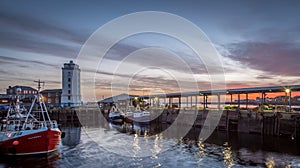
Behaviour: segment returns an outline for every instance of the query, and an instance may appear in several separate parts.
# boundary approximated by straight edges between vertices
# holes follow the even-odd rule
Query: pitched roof
[[[14,88],[12,89],[21,88],[23,90],[32,90],[36,91],[38,90],[28,86],[21,86],[17,85],[15,86],[14,86],[8,89]]]
[[[101,100],[98,101],[98,103],[111,103],[124,100],[131,99],[135,97],[139,97],[134,95],[130,95],[123,93],[125,94],[121,94],[116,96],[111,97]]]
[[[51,93],[62,92],[62,89],[48,89],[41,91],[41,93]]]

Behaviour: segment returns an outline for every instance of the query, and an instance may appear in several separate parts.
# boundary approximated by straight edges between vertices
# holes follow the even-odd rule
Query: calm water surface
[[[300,167],[300,145],[289,137],[280,139],[269,137],[262,137],[259,135],[253,135],[219,132],[215,132],[210,138],[203,142],[198,140],[199,128],[192,128],[188,135],[182,138],[167,138],[157,132],[164,127],[169,127],[164,125],[156,126],[146,125],[140,126],[136,125],[132,128],[131,124],[107,124],[109,125],[98,127],[66,127],[61,129],[66,133],[66,137],[62,140],[59,151],[48,156],[22,157],[13,157],[1,156],[0,161],[0,167],[89,167],[87,168],[96,167],[210,167],[266,167],[266,165],[275,165],[275,167],[283,167],[287,166],[296,167]]]

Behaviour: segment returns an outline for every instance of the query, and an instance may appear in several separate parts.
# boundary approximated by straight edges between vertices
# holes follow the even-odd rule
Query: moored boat
[[[128,123],[133,123],[133,112],[129,111],[126,111],[124,115],[124,121]]]
[[[40,86],[41,82],[37,80],[38,84],[38,94],[34,98],[30,107],[29,111],[25,110],[25,111],[21,109],[19,104],[20,98],[20,89],[17,90],[17,94],[15,100],[11,102],[9,109],[5,118],[1,120],[0,129],[1,129],[0,136],[0,150],[1,154],[10,155],[21,155],[42,154],[46,154],[54,151],[58,149],[59,143],[61,139],[61,132],[58,128],[58,125],[56,121],[50,119],[47,109],[43,100],[40,93]]]
[[[135,122],[136,123],[149,123],[151,119],[150,112],[148,111],[144,111],[142,110],[138,107],[137,107],[134,112],[129,112],[131,111],[125,112],[125,116],[124,117],[126,122],[131,123]]]
[[[144,122],[142,123],[146,122],[149,122],[150,120],[150,112],[148,111],[135,111],[133,114],[133,120],[136,122]]]
[[[109,121],[114,122],[123,122],[123,116],[119,110],[115,107],[113,106],[109,113],[108,117]]]

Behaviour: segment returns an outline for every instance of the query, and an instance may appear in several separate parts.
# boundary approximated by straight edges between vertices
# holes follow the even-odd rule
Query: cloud
[[[197,56],[193,50],[181,43],[169,37],[164,36],[160,36],[154,33],[149,33],[145,35],[140,35],[137,39],[136,37],[125,39],[119,42],[112,47],[106,54],[104,58],[108,60],[112,60],[121,63],[131,63],[137,65],[141,67],[153,66],[158,67],[162,69],[174,70],[180,72],[187,72],[187,68],[192,72],[196,74],[200,74],[207,73],[206,67],[201,60],[199,56]],[[144,37],[148,40],[141,40],[141,37]]]
[[[29,60],[18,58],[11,57],[5,56],[1,56],[0,54],[0,65],[3,64],[23,64],[25,63],[31,65],[33,64],[42,65],[53,68],[59,68],[59,66],[52,64],[50,64],[46,62],[41,61]]]
[[[74,58],[78,53],[82,44],[84,43],[88,36],[87,34],[80,32],[80,33],[68,28],[64,25],[61,25],[52,21],[53,22],[47,22],[47,20],[40,20],[25,15],[21,15],[3,10],[0,13],[0,47],[7,49],[23,51],[35,53],[42,53],[64,57],[69,57]]]
[[[283,42],[240,42],[242,43],[237,43],[229,45],[228,47],[230,54],[226,56],[234,60],[238,61],[246,67],[248,67],[266,72],[266,75],[271,75],[294,76],[300,76],[300,71],[298,71],[299,67],[300,57],[299,58],[300,52],[300,48],[293,43]]]
[[[0,10],[1,29],[20,31],[32,33],[51,37],[55,37],[59,39],[63,39],[72,42],[82,44],[86,39],[86,35],[72,31],[71,29],[67,29],[65,25],[61,25],[52,21],[47,21],[47,19],[43,20],[39,20],[33,17],[32,17],[25,15],[16,14],[9,11],[2,10],[1,12]]]

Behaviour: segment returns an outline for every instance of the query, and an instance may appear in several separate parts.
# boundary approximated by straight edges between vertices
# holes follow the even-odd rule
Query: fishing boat
[[[12,100],[6,116],[6,117],[1,120],[0,129],[1,129],[0,136],[0,150],[1,154],[8,155],[23,155],[42,154],[46,154],[57,150],[60,142],[62,133],[59,129],[56,121],[50,119],[46,106],[42,98],[40,93],[41,83],[44,83],[40,81],[34,81],[38,83],[38,94],[34,98],[30,107],[29,111],[21,108],[20,101],[20,97],[21,89],[19,88],[17,89],[17,93],[13,101]]]
[[[126,111],[124,114],[124,121],[128,123],[131,123],[132,125],[133,121],[133,112],[131,111]]]
[[[145,123],[145,122],[149,122],[150,120],[150,112],[148,111],[135,111],[133,114],[133,118],[134,122]]]
[[[123,116],[120,111],[121,110],[119,110],[114,106],[113,106],[110,111],[109,114],[109,115],[108,117],[109,121],[114,122],[123,122]]]
[[[133,123],[131,122],[140,123],[149,123],[151,119],[150,118],[150,112],[148,111],[144,111],[139,108],[139,106],[137,106],[134,112],[130,112],[130,111],[125,113],[125,117],[124,117],[126,122]]]

